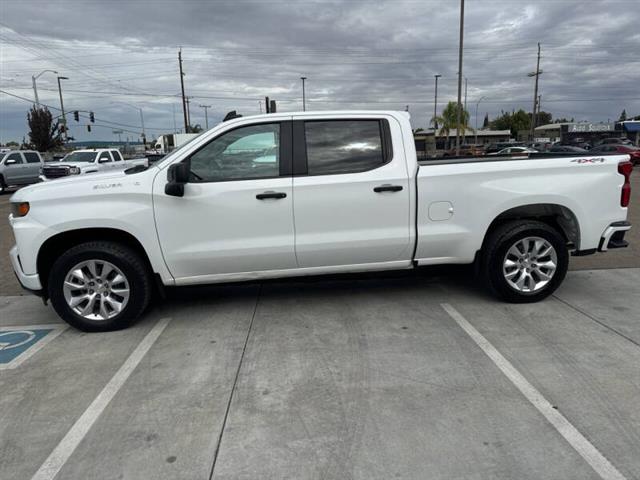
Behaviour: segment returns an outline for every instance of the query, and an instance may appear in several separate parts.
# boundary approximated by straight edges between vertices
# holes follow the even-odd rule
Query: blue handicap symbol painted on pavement
[[[11,362],[46,337],[50,333],[56,329],[27,329],[21,330],[19,327],[14,330],[8,330],[0,331],[0,365],[7,364]]]

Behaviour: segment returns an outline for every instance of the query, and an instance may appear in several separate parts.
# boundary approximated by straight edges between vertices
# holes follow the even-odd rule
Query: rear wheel
[[[503,300],[515,303],[527,303],[542,300],[555,291],[562,282],[568,269],[568,250],[563,236],[554,228],[543,222],[527,220],[510,222],[497,228],[487,239],[482,257],[482,270],[484,281],[491,292]]]
[[[7,186],[2,175],[0,175],[0,194],[2,194],[6,192],[7,188]]]
[[[66,252],[54,263],[49,276],[48,290],[53,307],[63,319],[75,327],[85,331],[109,331],[126,327],[142,313],[148,304],[151,293],[151,279],[145,263],[137,253],[128,247],[114,242],[88,242],[72,248]]]

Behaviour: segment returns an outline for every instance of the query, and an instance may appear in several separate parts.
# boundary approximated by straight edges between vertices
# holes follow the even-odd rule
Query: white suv
[[[39,152],[31,150],[17,150],[15,151],[10,151],[0,154],[0,193],[2,193],[10,186],[26,185],[38,182],[39,171],[43,164],[43,160]]]

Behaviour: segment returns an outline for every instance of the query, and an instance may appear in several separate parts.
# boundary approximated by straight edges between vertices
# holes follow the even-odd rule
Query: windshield
[[[63,162],[70,162],[74,163],[79,162],[89,163],[94,161],[96,157],[96,152],[72,152],[63,158]]]
[[[195,140],[199,138],[201,134],[190,139],[185,143],[181,145],[166,155],[158,161],[156,165],[160,166],[161,165],[163,164],[168,160],[174,157],[174,155],[189,145]]]

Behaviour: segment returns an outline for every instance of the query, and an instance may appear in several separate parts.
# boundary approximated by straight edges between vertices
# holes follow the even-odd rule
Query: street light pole
[[[67,123],[64,109],[62,92],[61,89],[61,80],[66,80],[69,78],[67,77],[61,76],[57,76],[57,79],[59,91],[59,95],[61,108],[61,112],[64,126],[64,132],[65,142],[68,141],[68,136]]]
[[[482,96],[477,102],[476,104],[475,119],[475,137],[474,144],[477,145],[478,141],[478,137],[477,133],[478,129],[478,111],[480,102],[486,97]]]
[[[434,75],[435,79],[435,88],[434,109],[434,115],[433,119],[434,123],[434,131],[438,129],[438,126],[436,118],[437,116],[437,106],[438,100],[437,102],[438,94],[438,79],[443,75],[437,74]]]
[[[205,117],[205,126],[208,131],[208,114],[207,109],[213,107],[210,105],[199,105],[200,107],[204,109]]]
[[[34,92],[35,103],[39,108],[39,99],[37,91],[36,80],[42,75],[47,72],[51,72],[57,75],[59,73],[56,71],[46,69],[48,70],[44,70],[37,75],[36,76],[32,76],[32,84]]]
[[[459,44],[458,74],[458,84],[457,107],[456,142],[456,156],[459,156],[460,152],[460,133],[462,117],[462,88],[463,66],[463,50],[464,28],[464,0],[461,0],[460,7],[460,21]]]
[[[299,78],[302,80],[302,95],[303,111],[306,111],[306,103],[305,86],[305,82],[307,78],[308,77],[303,76]]]
[[[142,134],[143,142],[146,141],[146,135],[144,123],[144,119],[143,112],[142,108],[128,103],[117,101],[119,102],[111,102],[109,103],[115,104],[119,104],[127,106],[135,109],[139,111],[140,115],[141,122]]]

